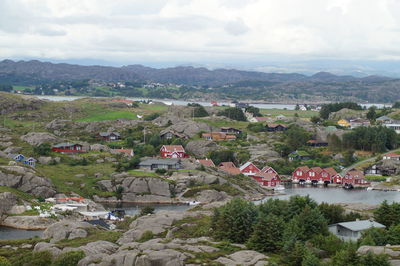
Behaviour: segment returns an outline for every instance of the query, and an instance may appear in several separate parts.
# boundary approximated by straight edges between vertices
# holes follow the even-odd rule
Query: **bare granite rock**
[[[61,141],[62,140],[58,137],[50,133],[42,132],[31,132],[27,134],[22,136],[21,135],[21,140],[22,140],[30,144],[30,145],[37,146],[44,143],[56,143]]]

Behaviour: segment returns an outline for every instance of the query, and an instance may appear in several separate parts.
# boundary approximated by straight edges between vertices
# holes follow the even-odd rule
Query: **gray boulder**
[[[153,265],[172,266],[180,266],[185,265],[184,261],[187,257],[182,253],[178,251],[170,249],[164,249],[166,250],[154,251],[150,252],[147,254],[139,257],[136,262],[135,266],[149,266]]]
[[[188,143],[185,148],[187,152],[192,154],[196,157],[202,158],[207,156],[211,151],[222,149],[222,147],[221,147],[214,142],[213,141],[201,140],[195,140],[188,142]]]
[[[21,135],[21,140],[22,140],[30,144],[30,145],[37,146],[44,143],[54,143],[59,142],[62,140],[60,138],[50,133],[42,132],[31,132],[27,134],[22,136]]]
[[[1,201],[0,208],[0,216],[9,212],[17,202],[17,196],[14,194],[10,192],[3,192],[5,193],[0,193],[0,203]]]
[[[55,219],[47,218],[36,216],[8,216],[0,223],[4,226],[21,229],[28,230],[44,230],[52,224],[56,222],[56,220]]]
[[[92,144],[94,145],[90,145],[90,150],[95,151],[110,151],[110,148],[108,146],[100,144]]]
[[[24,192],[32,194],[39,197],[40,196],[45,198],[50,197],[56,194],[56,192],[50,180],[44,177],[38,177],[32,169],[26,167],[16,166],[4,166],[0,168],[0,186],[6,186],[18,189]]]
[[[86,245],[78,248],[83,251],[84,251],[87,256],[98,254],[106,254],[110,255],[115,253],[118,250],[119,246],[113,243],[106,241],[98,241],[94,242],[91,242]]]
[[[215,190],[203,190],[205,191],[201,191],[197,197],[196,195],[196,200],[202,203],[209,203],[217,201],[223,201],[227,199],[229,197],[227,193],[223,191],[219,192]]]
[[[51,239],[50,241],[51,243],[55,243],[59,241],[65,239],[69,239],[72,233],[72,237],[75,238],[80,235],[83,235],[82,231],[78,230],[79,229],[85,230],[87,234],[86,229],[94,228],[94,226],[90,224],[85,222],[67,221],[60,221],[48,227],[44,232],[42,236],[43,239]]]
[[[40,242],[36,244],[33,250],[35,252],[48,251],[55,257],[61,254],[62,253],[61,249],[58,248],[53,244],[45,242]]]
[[[250,250],[242,250],[229,255],[225,257],[221,257],[216,260],[215,261],[224,265],[229,265],[256,266],[263,266],[265,265],[269,262],[267,261],[268,257],[258,252]]]

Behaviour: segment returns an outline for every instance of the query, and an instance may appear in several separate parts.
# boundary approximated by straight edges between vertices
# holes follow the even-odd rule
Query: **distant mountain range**
[[[197,68],[189,66],[185,67],[177,67],[157,69],[140,65],[130,65],[121,67],[99,66],[86,66],[62,63],[57,64],[35,60],[27,61],[20,61],[4,60],[0,62],[0,82],[41,83],[48,81],[55,81],[59,80],[66,81],[91,79],[109,82],[128,81],[141,81],[190,85],[201,85],[218,86],[246,81],[262,81],[282,83],[291,82],[341,82],[358,81],[375,82],[392,80],[392,78],[377,76],[370,76],[363,78],[358,78],[351,76],[339,76],[326,72],[320,72],[310,76],[294,73],[289,74],[285,73],[268,73],[252,71],[244,71],[232,69],[221,69],[211,70],[204,68]]]
[[[319,72],[311,76],[295,73],[268,73],[253,71],[246,71],[231,69],[219,69],[211,70],[201,67],[184,66],[158,69],[139,65],[131,65],[119,67],[103,66],[86,66],[62,63],[57,64],[35,60],[27,61],[2,60],[0,64],[0,84],[25,85],[36,85],[61,81],[74,81],[87,79],[108,82],[126,82],[124,81],[147,83],[154,82],[179,84],[193,86],[213,87],[213,97],[227,98],[269,100],[274,101],[278,100],[303,101],[339,101],[352,100],[376,102],[391,102],[395,100],[400,100],[400,80],[394,78],[379,76],[356,77],[348,75],[340,76],[327,72]],[[197,92],[197,97],[203,97],[202,94],[210,94],[206,91]],[[185,97],[190,97],[190,93],[186,93]]]

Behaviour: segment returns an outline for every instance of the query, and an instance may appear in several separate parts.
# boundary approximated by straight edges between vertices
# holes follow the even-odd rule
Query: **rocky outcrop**
[[[388,256],[389,258],[390,265],[400,265],[400,259],[399,261],[400,255],[400,245],[396,245],[390,246],[392,245],[388,245],[386,246],[361,246],[357,251],[358,254],[364,255],[368,253],[379,254],[384,254]]]
[[[202,190],[196,197],[196,201],[203,203],[209,203],[217,201],[223,201],[228,199],[229,198],[230,198],[227,193],[223,191],[219,192],[215,190]]]
[[[28,230],[44,230],[48,227],[56,222],[57,222],[57,220],[49,218],[45,218],[37,216],[7,216],[1,223],[1,225],[14,228]]]
[[[18,111],[30,111],[37,110],[46,102],[35,97],[24,96],[20,95],[10,94],[2,92],[0,92],[0,113],[4,113],[4,114],[17,112]]]
[[[0,169],[0,186],[5,186],[15,188],[27,193],[46,198],[53,196],[56,192],[50,180],[46,178],[37,176],[35,172],[31,169],[26,167],[16,166],[2,166]]]
[[[44,143],[56,143],[61,141],[62,140],[58,137],[50,133],[40,132],[31,132],[27,134],[22,136],[21,135],[21,140],[22,140],[30,144],[30,145],[37,146]]]
[[[10,192],[3,192],[5,193],[0,193],[0,203],[1,201],[0,208],[0,217],[4,214],[8,213],[17,202],[17,196],[14,194]]]
[[[223,265],[234,265],[253,266],[262,266],[267,265],[268,261],[267,262],[268,257],[258,252],[250,250],[242,250],[229,255],[225,257],[221,257],[216,260],[215,261],[222,264]]]
[[[223,148],[221,147],[214,142],[213,141],[201,140],[195,140],[188,142],[188,143],[185,148],[185,150],[189,153],[193,154],[194,156],[198,158],[202,158],[206,157],[209,153],[209,152],[221,149]]]
[[[128,202],[167,202],[171,201],[172,192],[174,191],[175,185],[163,179],[155,177],[136,177],[130,176],[126,173],[121,174],[116,174],[112,176],[113,180],[103,180],[96,182],[102,190],[110,192],[115,192],[118,187],[123,187],[122,200]]]
[[[42,236],[43,239],[51,239],[50,241],[51,243],[55,243],[61,240],[66,239],[73,239],[79,237],[86,237],[87,235],[87,229],[94,228],[94,226],[90,224],[85,222],[69,221],[62,221],[55,223],[48,227],[44,232]]]
[[[143,233],[147,231],[151,231],[155,235],[162,233],[171,227],[174,222],[190,216],[196,216],[200,214],[193,212],[166,211],[161,211],[154,214],[140,217],[131,223],[130,230],[124,233],[124,234],[118,241],[120,244],[132,242],[138,240],[142,237]]]

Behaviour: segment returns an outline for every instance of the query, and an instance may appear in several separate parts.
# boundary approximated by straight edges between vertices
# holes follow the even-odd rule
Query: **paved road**
[[[340,174],[343,176],[346,172],[354,168],[355,168],[360,165],[367,162],[375,161],[376,159],[377,158],[383,154],[378,154],[380,155],[375,156],[356,163],[343,169]],[[400,151],[400,149],[396,149],[394,150],[390,150],[392,151],[385,152],[385,154],[388,153],[396,152]]]

